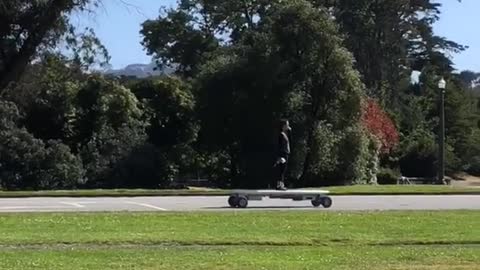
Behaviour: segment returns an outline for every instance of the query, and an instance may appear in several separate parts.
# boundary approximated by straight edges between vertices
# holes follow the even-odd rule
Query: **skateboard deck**
[[[291,189],[289,190],[284,190],[286,191],[280,190],[234,190],[230,193],[233,194],[255,195],[269,196],[272,195],[287,195],[285,196],[291,195],[295,196],[296,195],[314,195],[327,194],[330,192],[326,190],[315,190],[295,189]]]

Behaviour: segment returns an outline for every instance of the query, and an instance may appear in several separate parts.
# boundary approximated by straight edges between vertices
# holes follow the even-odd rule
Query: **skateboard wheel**
[[[237,207],[238,199],[238,197],[236,196],[230,196],[228,200],[228,205],[229,203],[230,207],[234,208]]]
[[[322,203],[320,200],[316,199],[314,200],[311,201],[311,202],[314,207],[318,207],[323,204]]]
[[[248,205],[248,199],[246,197],[242,196],[239,196],[237,202],[237,206],[240,208],[246,208]]]
[[[329,197],[324,197],[322,198],[321,199],[321,204],[322,204],[324,208],[330,208],[332,206],[332,202],[333,203],[331,198]]]

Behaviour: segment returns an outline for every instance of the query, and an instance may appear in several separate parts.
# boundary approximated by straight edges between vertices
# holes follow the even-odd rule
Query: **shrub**
[[[70,189],[75,188],[84,183],[84,176],[85,172],[81,160],[78,156],[72,154],[70,148],[58,141],[49,141],[46,146],[45,151],[45,155],[41,163],[41,167],[37,175],[37,182],[36,186],[40,189]]]
[[[370,138],[360,126],[348,128],[346,130],[339,146],[340,166],[337,167],[339,177],[345,181],[344,184],[366,184],[370,182],[368,170],[369,161],[373,158],[372,153],[369,149]]]
[[[334,131],[331,124],[321,122],[314,131],[314,138],[311,146],[312,156],[311,164],[307,171],[313,174],[315,179],[317,179],[316,183],[312,183],[315,187],[323,184],[318,179],[332,178],[332,174],[336,173],[336,169],[339,161],[338,154],[338,145],[342,139],[341,135],[338,131]]]
[[[397,184],[398,178],[400,177],[400,173],[392,169],[388,168],[380,168],[380,169],[377,175],[377,183],[381,185],[390,185]]]
[[[305,185],[310,186],[340,185],[349,184],[365,184],[375,182],[376,166],[376,147],[372,148],[372,140],[361,126],[355,126],[349,127],[344,130],[334,130],[330,124],[322,122],[316,127],[310,149],[311,155],[309,160],[309,165],[305,170],[309,173],[304,176]],[[303,145],[297,146],[294,155],[305,156],[306,147],[306,141]]]
[[[99,133],[94,133],[91,139],[81,150],[80,154],[86,170],[87,184],[88,187],[105,188],[119,188],[125,183],[126,179],[112,177],[115,175],[115,171],[124,160],[128,159],[135,149],[145,144],[146,140],[145,130],[143,126],[129,126],[125,125],[118,129],[107,126],[103,126]]]
[[[475,176],[480,176],[480,156],[474,156],[469,163],[469,168],[468,166],[467,172]]]
[[[2,184],[6,189],[35,188],[41,166],[41,161],[46,157],[45,147],[42,141],[35,138],[24,129],[20,129],[13,125],[8,129],[4,129],[0,130],[0,139],[1,143],[0,150],[0,177]]]
[[[178,167],[174,162],[170,160],[166,153],[149,143],[145,144],[134,147],[124,159],[115,164],[108,176],[112,185],[117,185],[128,188],[165,188],[169,186],[178,174]]]
[[[434,177],[436,174],[436,169],[435,165],[437,158],[437,147],[434,134],[428,130],[420,127],[413,131],[404,138],[402,139],[400,164],[402,175],[409,177]]]
[[[0,176],[1,186],[7,189],[46,189],[75,188],[82,182],[84,173],[80,160],[70,152],[68,146],[52,141],[46,145],[40,140],[35,138],[24,129],[13,127],[9,129],[0,131],[0,140],[2,143],[0,147]]]
[[[381,145],[381,149],[380,149],[382,153],[388,153],[394,149],[398,145],[399,141],[399,135],[395,125],[392,120],[384,110],[380,106],[378,103],[371,99],[367,99],[363,107],[361,122],[368,132],[379,140]]]

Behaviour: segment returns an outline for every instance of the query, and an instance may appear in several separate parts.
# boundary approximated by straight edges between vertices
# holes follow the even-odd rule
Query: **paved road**
[[[227,207],[227,197],[150,197],[120,198],[31,198],[9,199],[0,199],[0,213],[11,212],[87,212],[110,211],[213,211],[245,211],[244,209],[236,210]],[[438,210],[471,209],[480,210],[480,196],[343,196],[337,197],[333,196],[333,206],[329,209],[314,209],[308,201],[295,202],[290,200],[266,199],[262,201],[250,201],[248,210],[312,210],[321,211],[356,210]]]

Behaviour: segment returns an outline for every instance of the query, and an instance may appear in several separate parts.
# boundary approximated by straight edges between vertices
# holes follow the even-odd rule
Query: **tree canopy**
[[[292,154],[289,165],[289,183],[294,186],[316,186],[346,184],[395,183],[397,176],[434,177],[438,163],[439,95],[437,84],[441,76],[448,81],[445,96],[447,173],[453,175],[458,172],[480,173],[480,74],[475,71],[455,71],[449,54],[464,51],[467,47],[435,34],[432,27],[441,16],[440,3],[430,0],[290,0],[254,0],[234,1],[212,0],[180,0],[174,8],[162,9],[158,18],[145,21],[141,26],[142,44],[161,69],[167,66],[174,68],[175,74],[142,79],[106,76],[92,69],[92,65],[108,63],[109,54],[91,29],[74,29],[69,20],[71,12],[88,12],[101,2],[94,0],[6,1],[0,4],[0,189],[114,188],[149,188],[176,187],[180,180],[206,178],[216,186],[266,187],[274,182],[275,147],[279,119],[288,118],[293,126],[291,137]],[[411,82],[411,74],[415,71],[421,74],[418,82]]]

